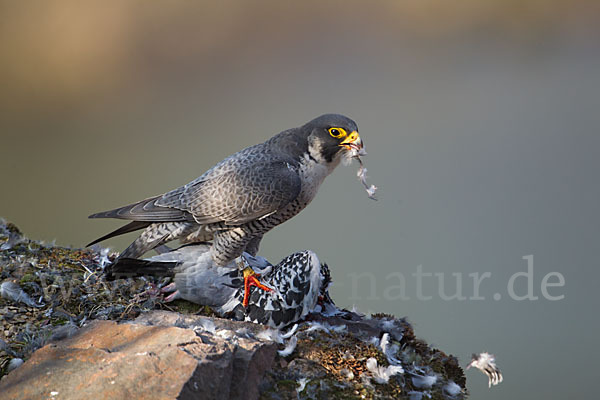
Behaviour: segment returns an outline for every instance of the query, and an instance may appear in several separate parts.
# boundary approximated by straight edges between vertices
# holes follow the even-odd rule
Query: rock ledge
[[[217,318],[209,310],[183,301],[164,304],[155,289],[160,282],[141,279],[107,283],[102,279],[102,265],[109,259],[106,251],[67,249],[32,241],[24,237],[14,225],[0,221],[0,324],[0,394],[11,399],[70,399],[109,398],[195,399],[402,398],[463,399],[466,395],[465,378],[456,358],[433,348],[415,337],[412,327],[406,320],[383,314],[367,317],[348,311],[336,316],[313,314],[288,335],[260,325]]]

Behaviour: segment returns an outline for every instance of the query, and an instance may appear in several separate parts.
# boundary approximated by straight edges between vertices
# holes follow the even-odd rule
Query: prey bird
[[[118,235],[142,229],[141,235],[121,253],[119,257],[138,258],[148,251],[174,240],[184,243],[211,242],[210,255],[217,265],[225,266],[244,252],[256,256],[262,236],[271,229],[296,215],[312,201],[323,181],[343,159],[349,160],[365,154],[356,123],[343,115],[325,114],[299,127],[281,132],[265,142],[244,149],[224,159],[193,181],[172,191],[112,210],[93,214],[89,218],[117,218],[131,221],[126,225],[94,241],[90,245]]]
[[[331,281],[329,270],[326,264],[321,264],[315,253],[308,250],[294,253],[286,257],[276,265],[272,265],[264,258],[244,254],[244,260],[247,264],[244,269],[236,268],[237,259],[226,266],[218,266],[210,257],[210,246],[206,244],[184,245],[176,250],[151,257],[145,260],[125,258],[120,258],[106,267],[105,273],[107,280],[125,277],[146,276],[170,276],[173,282],[163,288],[162,292],[173,292],[164,300],[169,301],[180,298],[199,304],[209,306],[220,315],[267,325],[279,329],[286,327],[301,320],[319,304],[332,306],[333,302],[327,291]],[[257,290],[251,286],[247,286],[245,277],[250,273],[261,277],[261,287]]]

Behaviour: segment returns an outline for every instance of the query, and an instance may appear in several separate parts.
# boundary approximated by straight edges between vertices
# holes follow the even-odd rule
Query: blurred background
[[[495,354],[506,381],[490,390],[479,371],[467,371],[467,382],[473,399],[596,397],[599,266],[597,254],[600,230],[598,173],[600,166],[600,2],[575,0],[353,1],[154,2],[138,1],[79,2],[75,1],[0,1],[0,169],[1,173],[0,216],[18,225],[28,237],[79,247],[121,225],[119,221],[87,219],[87,215],[159,194],[191,181],[224,157],[327,112],[344,113],[357,121],[368,155],[364,158],[371,182],[379,187],[377,203],[368,199],[356,176],[357,165],[339,168],[324,183],[315,201],[297,217],[266,235],[259,253],[274,262],[295,250],[312,249],[330,265],[335,283],[331,294],[340,306],[409,317],[418,335],[466,363],[473,352],[487,351]],[[527,271],[528,255],[533,255],[532,294],[539,299],[518,301],[510,298],[507,285],[514,273]],[[564,277],[564,286],[549,287],[548,294],[562,299],[550,302],[540,289],[544,276],[555,271]],[[487,274],[476,301],[470,273]],[[119,252],[135,238],[131,235],[104,243]],[[515,280],[514,292],[523,296],[529,288],[525,276]],[[416,292],[418,267],[422,272],[442,275],[423,278],[422,297]],[[466,300],[444,299],[457,291],[457,275]],[[556,273],[546,282],[561,283]]]

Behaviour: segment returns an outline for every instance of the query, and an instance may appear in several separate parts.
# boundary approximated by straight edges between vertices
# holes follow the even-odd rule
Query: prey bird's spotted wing
[[[222,222],[233,225],[242,224],[270,214],[284,207],[297,197],[301,189],[301,179],[293,161],[282,158],[275,158],[255,157],[251,154],[245,159],[230,158],[217,165],[195,181],[178,189],[167,193],[155,201],[155,205],[178,209],[192,214],[197,223],[204,224]]]

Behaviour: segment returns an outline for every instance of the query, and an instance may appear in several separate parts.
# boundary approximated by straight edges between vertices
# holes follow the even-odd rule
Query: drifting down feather
[[[488,387],[491,387],[492,385],[496,385],[503,381],[503,377],[500,371],[495,362],[495,356],[486,352],[478,354],[472,354],[472,360],[466,368],[467,369],[474,367],[478,369],[488,376]]]

